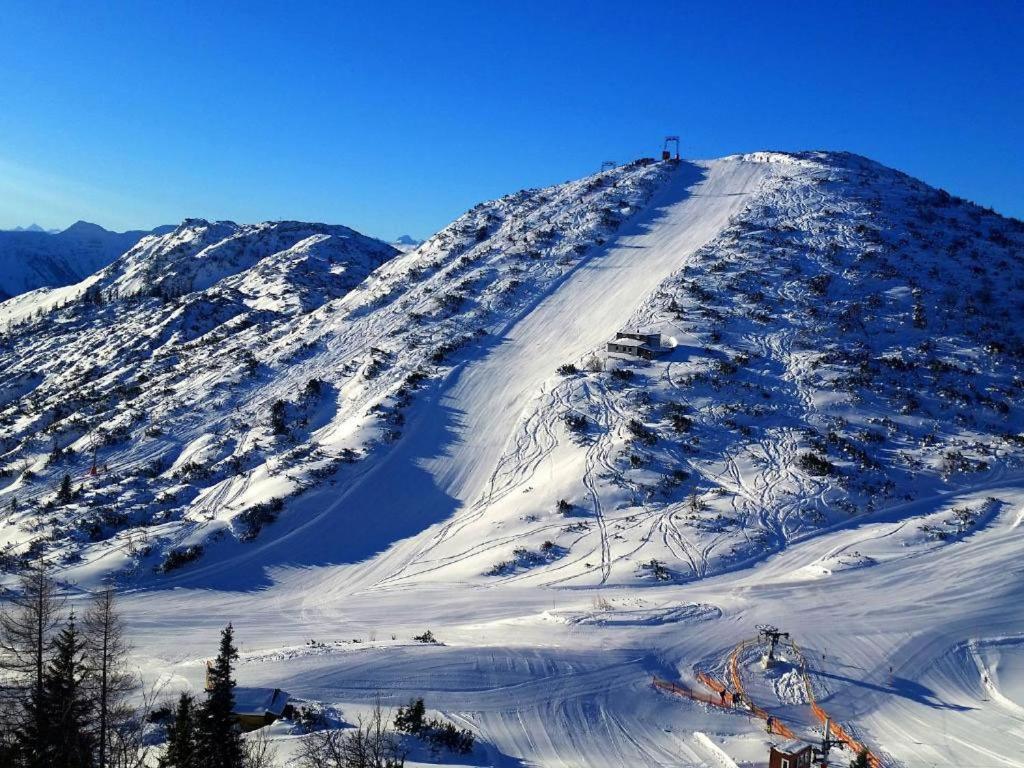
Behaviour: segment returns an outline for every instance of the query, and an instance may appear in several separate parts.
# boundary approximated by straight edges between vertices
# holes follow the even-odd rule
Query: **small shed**
[[[243,731],[251,731],[272,723],[281,717],[290,697],[288,693],[278,688],[262,688],[236,687],[234,691],[235,705],[233,712]]]
[[[642,341],[635,340],[628,338],[617,338],[613,341],[608,342],[606,350],[610,353],[629,355],[647,360],[651,360],[655,355],[655,350]]]
[[[769,768],[811,768],[813,753],[812,746],[797,740],[793,740],[780,745],[773,745],[770,750],[769,759]]]

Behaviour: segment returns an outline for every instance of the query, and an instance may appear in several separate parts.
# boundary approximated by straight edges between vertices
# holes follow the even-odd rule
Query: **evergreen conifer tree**
[[[198,752],[196,721],[197,714],[194,700],[190,694],[183,692],[180,696],[175,713],[174,721],[168,728],[168,745],[165,753],[160,759],[158,768],[199,768],[200,764]]]
[[[74,495],[71,478],[69,474],[64,474],[60,487],[58,491],[57,498],[58,503],[63,504],[68,504],[73,500]]]
[[[67,624],[53,641],[54,655],[45,671],[41,695],[33,692],[26,703],[27,717],[18,733],[19,744],[26,768],[49,768],[56,765],[65,768],[93,768],[95,746],[90,727],[92,704],[87,695],[87,670],[83,662],[84,654],[83,640],[76,627],[73,614]]]
[[[17,722],[21,728],[28,727],[35,733],[42,733],[45,725],[42,720],[32,721],[35,717],[42,718],[46,713],[41,710],[23,706],[23,702],[44,701],[47,665],[54,648],[54,636],[62,620],[61,613],[63,601],[43,562],[39,561],[33,564],[21,578],[19,588],[8,600],[11,610],[0,611],[0,668],[14,683],[13,696],[4,704],[10,704],[18,713],[4,711],[3,716],[7,723]],[[20,736],[15,740],[21,744]]]
[[[222,632],[218,656],[209,671],[209,692],[200,714],[199,750],[201,754],[201,764],[206,768],[240,768],[243,764],[243,748],[240,729],[233,713],[235,703],[234,694],[233,664],[238,658],[237,648],[233,645],[233,628],[230,623]]]

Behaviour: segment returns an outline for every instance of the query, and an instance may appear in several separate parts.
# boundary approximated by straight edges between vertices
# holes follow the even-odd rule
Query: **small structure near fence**
[[[674,143],[675,147],[675,161],[679,161],[680,157],[679,142],[679,136],[666,136],[663,146],[662,155],[662,161],[669,161],[673,159],[670,149],[670,144]]]
[[[244,732],[255,730],[271,724],[282,717],[291,695],[279,688],[261,688],[236,686],[233,690],[235,703],[232,713]],[[207,660],[204,690],[208,692],[213,690],[212,662]]]
[[[792,740],[781,745],[773,745],[770,750],[769,757],[769,768],[810,768],[813,756],[813,749],[811,745],[796,740]]]
[[[617,339],[607,343],[607,351],[610,353],[627,355],[647,360],[652,360],[657,352],[642,342],[626,339]]]
[[[645,333],[637,331],[621,331],[616,333],[616,339],[607,343],[607,352],[617,354],[623,354],[647,360],[651,360],[661,352],[661,335],[657,333]]]
[[[243,731],[251,731],[273,723],[282,716],[289,699],[289,694],[278,688],[257,688],[235,687],[235,706],[233,712]]]

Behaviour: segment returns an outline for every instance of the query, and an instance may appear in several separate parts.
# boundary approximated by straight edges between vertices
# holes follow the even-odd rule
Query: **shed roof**
[[[777,751],[784,752],[792,755],[800,752],[809,747],[811,745],[799,740],[789,740],[789,741],[773,746]]]
[[[261,688],[235,687],[234,692],[235,699],[234,714],[262,716],[268,713],[280,718],[290,697],[288,693],[278,688]]]
[[[613,340],[611,343],[621,346],[639,348],[648,348],[646,342],[638,340],[635,340],[622,337]]]

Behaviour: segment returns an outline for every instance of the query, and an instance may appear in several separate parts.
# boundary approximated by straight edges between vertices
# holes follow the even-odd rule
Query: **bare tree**
[[[95,595],[85,619],[87,661],[92,671],[95,689],[94,693],[97,715],[98,747],[97,768],[107,768],[111,765],[120,766],[122,760],[112,760],[115,755],[123,755],[123,742],[130,731],[136,715],[127,698],[140,687],[139,677],[127,667],[130,647],[125,637],[123,624],[117,612],[114,589],[108,588]]]
[[[299,765],[303,768],[403,768],[406,753],[396,735],[389,725],[390,717],[385,717],[378,701],[368,719],[360,717],[356,729],[317,731],[304,738],[299,757]]]
[[[144,691],[137,706],[131,707],[125,703],[116,710],[118,716],[112,718],[107,742],[108,758],[108,768],[143,768],[152,764],[149,757],[153,747],[152,741],[147,737],[146,724],[148,718],[155,708],[157,702],[163,698],[164,684],[154,683],[150,688]]]
[[[339,729],[327,729],[320,731],[314,731],[302,739],[298,759],[298,763],[301,768],[343,768],[348,764],[343,761],[343,743],[347,737],[347,733]]]
[[[32,564],[20,580],[19,589],[8,598],[8,610],[0,613],[0,664],[10,684],[17,693],[29,692],[38,700],[42,698],[45,667],[56,629],[61,620],[64,600],[58,593],[57,585],[51,578],[44,563],[40,560]]]
[[[277,751],[262,728],[247,737],[243,742],[243,768],[274,768],[277,764]]]

